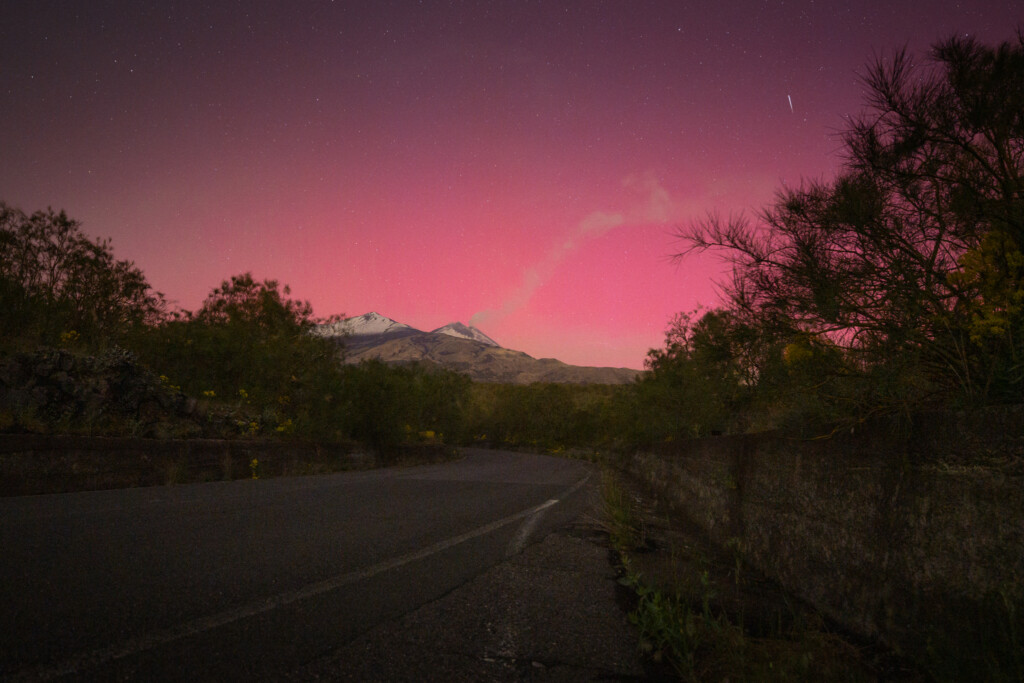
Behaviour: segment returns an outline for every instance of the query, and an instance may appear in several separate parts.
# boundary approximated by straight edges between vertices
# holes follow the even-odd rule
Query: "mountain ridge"
[[[335,340],[345,348],[345,362],[354,363],[373,358],[396,364],[420,363],[459,372],[479,382],[525,384],[536,382],[567,383],[619,384],[632,382],[641,372],[626,368],[574,366],[552,358],[536,359],[523,352],[505,348],[476,328],[456,321],[427,333],[374,312],[341,321],[319,326],[313,331],[317,335]]]

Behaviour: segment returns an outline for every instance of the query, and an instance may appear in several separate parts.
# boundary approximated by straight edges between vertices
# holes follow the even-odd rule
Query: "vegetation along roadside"
[[[174,310],[134,264],[116,258],[109,242],[89,238],[66,213],[0,208],[0,431],[11,435],[312,444],[391,461],[403,452],[447,452],[461,444],[480,444],[601,457],[703,436],[787,429],[805,438],[827,438],[879,414],[909,415],[921,409],[965,410],[1024,401],[1024,38],[993,47],[959,36],[938,43],[924,64],[904,52],[870,66],[864,79],[866,109],[842,134],[845,163],[837,177],[781,190],[775,202],[752,217],[711,218],[680,230],[681,253],[715,249],[733,268],[720,307],[678,315],[670,324],[663,347],[649,352],[645,372],[635,383],[618,387],[539,384],[521,387],[476,384],[451,371],[373,361],[346,366],[343,349],[312,335],[313,309],[276,281],[239,273],[215,286],[198,311]],[[609,475],[605,481],[609,531],[622,555],[624,584],[637,596],[633,619],[650,654],[684,678],[864,680],[918,676],[853,643],[814,614],[774,593],[744,564],[742,547],[709,550],[684,537],[660,536],[626,484]],[[269,476],[269,459],[247,456],[220,468],[220,476]],[[1021,676],[1019,652],[991,667],[1009,681]],[[167,483],[194,476],[168,466]],[[1020,459],[1021,453],[976,454],[978,458]],[[654,568],[654,558],[665,556],[671,571]]]

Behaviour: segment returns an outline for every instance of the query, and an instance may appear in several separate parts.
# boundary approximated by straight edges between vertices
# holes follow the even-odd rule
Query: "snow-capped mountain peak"
[[[499,344],[475,327],[466,325],[460,322],[452,322],[440,328],[433,330],[432,333],[437,334],[443,334],[458,338],[468,339],[482,343],[489,346],[500,347]]]
[[[367,342],[372,338],[385,336],[389,338],[396,334],[403,336],[420,332],[419,330],[375,312],[370,312],[362,315],[331,323],[318,326],[313,333],[323,337],[347,337],[354,343],[361,343],[360,338]],[[499,344],[475,327],[458,322],[454,322],[432,331],[432,334],[440,334],[462,339],[472,340],[486,345],[500,348]]]
[[[360,336],[373,336],[405,331],[416,331],[411,327],[375,312],[370,312],[359,316],[350,318],[317,327],[317,334],[327,337],[333,337],[347,335],[355,337]]]

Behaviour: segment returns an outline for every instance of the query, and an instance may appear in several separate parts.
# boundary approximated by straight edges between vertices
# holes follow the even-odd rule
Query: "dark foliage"
[[[775,203],[754,220],[710,218],[680,233],[690,250],[722,249],[735,270],[727,289],[731,314],[746,327],[759,328],[768,349],[801,344],[828,350],[835,363],[819,369],[846,378],[837,401],[859,404],[858,411],[911,407],[922,403],[1014,401],[1024,399],[1024,180],[1024,39],[990,48],[970,39],[954,38],[936,46],[930,66],[915,68],[905,51],[873,66],[865,78],[869,109],[845,131],[846,166],[837,179],[781,191]]]
[[[64,212],[40,211],[29,215],[0,201],[0,325],[3,329],[3,347],[29,349],[39,344],[72,344],[94,349],[119,340],[133,328],[154,321],[164,309],[163,296],[152,290],[141,270],[129,261],[115,259],[109,241],[89,239],[82,233],[78,222],[68,218]]]

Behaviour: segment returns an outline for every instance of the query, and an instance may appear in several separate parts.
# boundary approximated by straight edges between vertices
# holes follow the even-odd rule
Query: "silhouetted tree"
[[[735,271],[726,291],[735,314],[778,340],[818,339],[840,348],[849,370],[883,381],[890,397],[874,396],[872,402],[960,396],[971,400],[1018,400],[1024,396],[1024,139],[1024,37],[991,49],[967,38],[953,38],[935,46],[930,65],[916,67],[904,50],[871,66],[864,80],[868,90],[868,110],[845,132],[846,165],[837,179],[780,191],[774,204],[754,219],[712,217],[680,232],[690,251],[723,248]]]
[[[286,284],[282,289],[276,280],[256,281],[250,273],[231,277],[210,293],[196,315],[197,319],[206,323],[247,325],[267,331],[280,331],[290,333],[306,332],[314,324],[311,305],[307,302],[289,299],[290,289]]]
[[[154,321],[164,310],[163,296],[152,289],[141,270],[129,261],[115,259],[109,240],[91,240],[82,233],[80,223],[50,209],[29,215],[0,201],[0,316],[8,343],[19,338],[27,346],[58,343],[61,334],[72,335],[89,347],[98,347],[117,340],[133,326]]]

